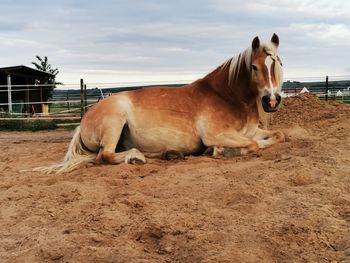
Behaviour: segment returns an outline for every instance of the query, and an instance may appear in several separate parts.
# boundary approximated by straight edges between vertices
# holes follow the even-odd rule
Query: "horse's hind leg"
[[[118,164],[123,163],[138,164],[142,164],[146,163],[146,161],[145,157],[140,151],[135,148],[122,152],[114,153],[116,152],[105,151],[103,148],[100,152],[97,157],[97,162],[102,162],[108,164]]]
[[[97,156],[96,161],[105,163],[109,164],[113,164],[128,163],[135,164],[146,163],[145,156],[138,150],[134,148],[126,151],[116,153],[115,150],[121,135],[123,127],[124,127],[125,123],[124,121],[119,121],[121,122],[108,123],[108,128],[103,130],[103,135],[101,141],[101,146],[99,154]]]

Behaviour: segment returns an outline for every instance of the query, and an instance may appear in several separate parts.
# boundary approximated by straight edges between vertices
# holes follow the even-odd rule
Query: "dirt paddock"
[[[350,106],[337,102],[322,102],[312,94],[304,94],[297,97],[285,99],[283,108],[272,117],[271,127],[283,130],[287,138],[286,142],[248,156],[231,158],[190,157],[182,161],[149,160],[144,166],[120,165],[87,166],[69,173],[57,175],[44,175],[32,172],[19,172],[24,169],[58,162],[63,158],[72,134],[68,131],[38,132],[0,132],[0,262],[192,262],[350,262]]]

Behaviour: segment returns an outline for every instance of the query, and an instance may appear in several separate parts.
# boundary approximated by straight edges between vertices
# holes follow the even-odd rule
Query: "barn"
[[[11,113],[41,113],[46,111],[45,103],[52,88],[52,85],[48,87],[47,83],[53,83],[54,77],[51,73],[46,72],[28,67],[23,65],[18,66],[2,67],[0,69],[0,110]]]

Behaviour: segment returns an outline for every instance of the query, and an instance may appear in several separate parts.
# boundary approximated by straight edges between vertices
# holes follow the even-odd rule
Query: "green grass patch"
[[[53,121],[43,120],[0,120],[0,131],[30,131],[49,130],[53,130],[58,128],[57,124]]]

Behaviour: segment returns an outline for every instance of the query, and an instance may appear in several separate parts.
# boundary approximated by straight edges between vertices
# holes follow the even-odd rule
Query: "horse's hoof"
[[[146,162],[145,156],[138,150],[134,148],[130,150],[129,150],[128,154],[125,157],[125,163],[134,164],[145,164]]]
[[[285,136],[281,131],[278,131],[275,133],[275,137],[278,142],[285,142]]]
[[[214,146],[212,156],[215,157],[230,157],[239,156],[243,154],[242,150],[244,149],[238,148],[234,148],[218,147]]]
[[[207,147],[204,152],[203,154],[205,155],[212,156],[214,155],[214,147],[212,146],[208,147]]]
[[[172,150],[166,152],[162,155],[162,159],[167,160],[183,160],[184,158],[184,157],[183,153],[178,151]]]
[[[224,148],[221,153],[222,156],[227,157],[239,156],[242,155],[241,150],[241,148]]]
[[[134,158],[130,158],[128,161],[129,164],[138,165],[144,164],[147,163],[143,160],[136,157],[132,157]]]

